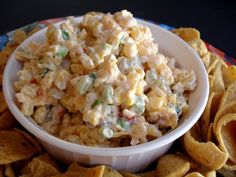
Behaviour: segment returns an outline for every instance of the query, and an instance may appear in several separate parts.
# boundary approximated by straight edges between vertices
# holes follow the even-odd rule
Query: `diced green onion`
[[[94,72],[90,73],[89,75],[92,79],[96,79],[97,78],[97,74]]]
[[[177,115],[179,116],[182,112],[182,111],[179,106],[175,106],[175,110]]]
[[[129,129],[130,125],[131,124],[127,121],[122,119],[119,119],[118,118],[117,123],[122,129],[127,130]]]
[[[100,131],[103,137],[108,138],[109,139],[113,137],[113,133],[114,134],[112,129],[104,127],[105,128],[101,128]]]
[[[62,58],[62,59],[67,55],[68,51],[68,49],[66,47],[60,46],[56,54],[58,56]]]
[[[64,30],[61,30],[62,34],[62,38],[65,40],[69,40],[70,38],[69,34],[66,30],[62,29]]]
[[[153,85],[158,81],[158,77],[156,71],[154,70],[148,70],[146,73],[146,80],[148,84]]]
[[[136,98],[136,102],[132,105],[131,110],[135,112],[140,115],[141,114],[145,111],[145,103],[143,99],[141,97],[137,96]]]
[[[91,107],[92,109],[96,107],[98,105],[102,103],[102,101],[98,99],[97,99],[92,103]]]
[[[102,48],[104,49],[108,49],[113,47],[109,44],[104,42],[103,44],[102,42]]]
[[[93,80],[90,76],[86,75],[84,76],[82,76],[79,80],[77,84],[77,90],[80,95],[82,95],[86,93],[92,85],[93,84]]]
[[[113,92],[114,94],[113,87],[111,85],[107,85],[105,86],[104,86],[102,94],[102,97],[103,101],[109,104],[113,103]]]

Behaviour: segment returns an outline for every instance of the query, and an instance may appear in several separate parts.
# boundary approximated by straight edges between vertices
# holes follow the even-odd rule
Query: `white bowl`
[[[17,71],[22,68],[22,64],[15,59],[15,53],[12,54],[5,68],[3,79],[3,89],[6,101],[11,112],[20,123],[25,128],[39,139],[48,152],[49,152],[56,158],[62,161],[67,162],[76,161],[87,165],[102,164],[107,164],[118,170],[128,170],[134,172],[142,170],[159,157],[168,151],[168,150],[174,141],[190,129],[197,121],[201,115],[206,105],[209,93],[208,77],[202,61],[188,44],[178,37],[170,32],[154,24],[138,19],[138,22],[149,27],[153,34],[155,40],[158,44],[161,52],[168,56],[175,57],[178,67],[195,71],[197,78],[197,89],[190,94],[189,103],[189,111],[180,121],[175,129],[167,133],[163,136],[150,142],[134,146],[115,148],[104,148],[90,147],[71,143],[57,138],[47,133],[30,118],[25,117],[18,108],[13,87],[13,83],[17,78]],[[46,40],[45,33],[47,28],[45,28],[25,40],[20,46],[21,47],[27,46],[30,41],[42,42]],[[83,18],[79,17],[75,19],[78,23]],[[57,27],[61,22],[56,24]]]

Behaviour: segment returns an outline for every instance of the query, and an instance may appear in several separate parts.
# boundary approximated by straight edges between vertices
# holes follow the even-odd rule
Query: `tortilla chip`
[[[213,123],[211,123],[208,128],[207,135],[207,141],[213,141],[214,134],[213,129]]]
[[[227,68],[223,68],[222,73],[223,71],[223,76],[224,82],[227,88],[231,83],[234,83],[232,82],[236,81],[236,66],[232,65]]]
[[[128,172],[122,171],[120,171],[120,174],[124,177],[142,177],[140,175],[136,175]]]
[[[219,61],[217,60],[215,60],[210,57],[210,62],[208,67],[207,68],[207,72],[208,74],[212,74],[213,72],[214,67],[215,68]]]
[[[89,168],[86,168],[82,166],[75,162],[72,162],[68,168],[67,171],[84,171],[88,169]]]
[[[15,174],[13,169],[11,165],[10,164],[6,164],[8,165],[5,165],[5,176],[8,177],[15,177]]]
[[[183,176],[189,171],[190,167],[190,163],[186,160],[180,156],[173,154],[169,154],[162,156],[158,161],[158,162],[156,170],[156,174],[158,174],[158,177],[175,177],[173,176],[177,177],[181,177]]]
[[[179,36],[181,38],[185,41],[188,42],[193,40],[200,39],[200,32],[194,28],[180,28],[172,30],[172,32]]]
[[[202,55],[202,60],[204,64],[205,68],[208,68],[210,64],[210,60],[211,56],[210,58],[211,54],[212,53],[208,52],[203,56]]]
[[[220,108],[224,106],[225,104],[230,102],[236,100],[236,91],[235,93],[236,87],[236,81],[234,81],[226,90],[226,91],[223,97],[222,98],[220,105]]]
[[[31,143],[32,143],[32,146],[33,144],[35,148],[39,154],[42,154],[43,153],[43,149],[41,145],[38,140],[34,137],[32,137],[34,136],[30,134],[25,131],[22,130],[17,128],[14,128],[14,130],[20,133]]]
[[[186,175],[184,176],[187,177],[204,177],[201,173],[197,172],[193,172],[189,173]]]
[[[210,123],[210,116],[213,97],[214,97],[216,93],[214,92],[212,92],[209,97],[208,99],[207,106],[206,106],[204,111],[200,119],[201,124],[201,128],[203,136],[206,139],[204,140],[208,139],[206,137],[209,127]]]
[[[26,33],[22,30],[19,30],[15,31],[15,32],[13,36],[13,39],[14,43],[18,45],[22,43],[27,37]]]
[[[3,93],[4,92],[0,92],[0,104],[1,102],[0,107],[0,113],[2,113],[8,109],[6,108],[8,108],[6,103],[5,100]]]
[[[218,170],[218,174],[219,172],[222,176],[227,177],[235,177],[236,175],[236,171],[230,170],[223,168],[222,168]]]
[[[216,67],[215,72],[214,70],[213,76],[215,77],[213,85],[213,91],[217,92],[218,93],[223,93],[225,92],[225,88],[223,79],[223,75],[221,70],[221,66],[218,64]]]
[[[104,172],[104,173],[102,177],[122,177],[122,176],[119,172],[115,170],[110,167],[106,166]]]
[[[220,119],[220,118],[229,113],[236,113],[236,100],[225,104],[224,106],[220,107],[215,116],[213,124],[213,130],[215,134],[216,132],[216,127]]]
[[[56,175],[60,173],[56,164],[50,157],[48,154],[44,154],[35,158],[22,169],[22,174],[26,176],[41,177],[51,177],[52,175]]]
[[[62,174],[54,175],[50,177],[104,177],[104,173],[105,167],[104,165],[100,165],[95,167],[89,168],[87,170],[83,171],[68,171]],[[113,177],[112,175],[109,177]]]
[[[17,122],[14,117],[9,110],[7,110],[2,114],[0,116],[0,130],[7,130],[11,129],[14,125],[16,125]]]
[[[224,166],[223,168],[227,169],[228,170],[236,171],[236,164],[229,160],[228,160]]]
[[[214,83],[215,76],[211,75],[208,75],[209,82],[210,88],[210,90],[212,90]]]
[[[184,145],[187,152],[195,161],[209,168],[214,170],[219,169],[224,165],[228,157],[228,154],[224,152],[221,151],[214,143],[210,142],[200,142],[195,140],[192,136],[189,130],[184,136]]]
[[[201,58],[205,56],[206,55],[208,51],[206,46],[204,42],[205,41],[203,41],[200,39],[194,39],[196,40],[192,40],[188,42],[190,46],[194,49]]]
[[[227,114],[220,118],[220,119],[216,127],[216,137],[219,143],[219,146],[223,151],[228,153],[229,154],[229,158],[232,162],[236,163],[236,113],[232,114]]]
[[[0,164],[7,164],[20,160],[26,159],[31,157],[37,152],[35,148],[19,133],[14,131],[0,131]]]

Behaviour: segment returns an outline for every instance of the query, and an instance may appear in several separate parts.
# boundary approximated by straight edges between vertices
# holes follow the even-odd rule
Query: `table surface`
[[[194,27],[200,30],[202,38],[216,47],[224,51],[231,56],[236,57],[236,6],[234,2],[236,0],[220,0],[216,1],[208,0],[194,0],[196,1],[188,0],[145,0],[141,1],[137,0],[86,0],[83,1],[79,0],[41,0],[37,1],[29,0],[19,1],[15,0],[5,0],[1,2],[0,11],[0,33],[4,33],[6,32],[36,21],[50,18],[61,17],[72,15],[81,15],[87,12],[92,11],[110,12],[112,13],[124,9],[131,11],[134,15],[134,16],[177,27]]]

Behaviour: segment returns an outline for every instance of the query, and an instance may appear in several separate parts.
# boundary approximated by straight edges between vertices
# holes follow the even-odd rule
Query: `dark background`
[[[224,51],[235,58],[236,56],[236,0],[222,0],[218,1],[202,0],[194,0],[196,1],[188,0],[145,0],[141,1],[135,0],[83,0],[85,1],[77,0],[20,0],[16,1],[12,0],[1,0],[0,7],[0,33],[6,32],[36,21],[50,18],[67,16],[72,15],[81,15],[89,11],[114,12],[122,9],[126,9],[132,12],[137,17],[139,17],[157,22],[166,24],[177,27],[194,27],[200,30],[203,39]]]

